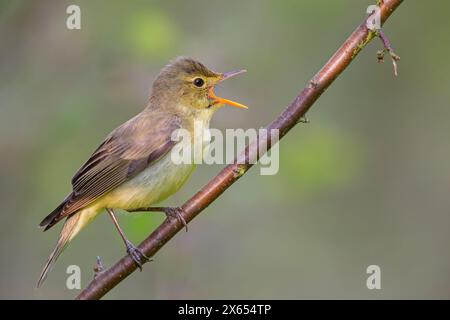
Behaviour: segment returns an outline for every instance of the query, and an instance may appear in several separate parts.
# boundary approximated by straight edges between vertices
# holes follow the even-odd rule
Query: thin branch
[[[391,58],[393,66],[394,74],[396,76],[398,76],[398,67],[397,63],[400,59],[400,55],[399,57],[394,51],[391,45],[389,40],[383,31],[384,30],[379,30],[378,32],[378,36],[381,40],[383,44],[384,48],[377,53],[378,62],[382,63],[383,61],[384,63],[384,56],[386,52],[388,52]]]
[[[348,66],[357,55],[375,36],[374,31],[368,30],[364,21],[347,39],[343,44],[288,107],[281,113],[279,117],[267,126],[268,132],[272,129],[279,129],[280,138],[293,128],[306,113],[312,105],[330,85]],[[245,161],[246,164],[240,164],[243,156],[247,160],[257,156],[259,141],[253,141],[239,157],[236,162],[227,166],[216,176],[182,206],[184,219],[188,222],[192,220],[203,210],[214,201],[228,188],[242,176],[251,166],[250,161]],[[99,299],[137,269],[136,264],[129,256],[125,256],[110,268],[100,274],[78,295],[77,299]],[[167,219],[138,246],[147,256],[151,257],[158,251],[183,228],[183,224],[177,219]],[[381,22],[383,23],[404,0],[385,0],[380,4]],[[268,150],[273,142],[268,140]],[[258,137],[258,140],[265,139],[265,137]]]

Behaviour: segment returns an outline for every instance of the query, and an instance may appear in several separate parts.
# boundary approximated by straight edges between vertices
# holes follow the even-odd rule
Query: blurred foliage
[[[260,176],[257,165],[190,225],[190,232],[177,235],[142,272],[131,276],[107,297],[118,298],[449,298],[450,286],[448,245],[450,218],[450,151],[447,140],[450,133],[448,100],[450,42],[446,41],[450,23],[447,17],[450,2],[441,0],[431,2],[405,1],[384,27],[401,59],[398,79],[393,77],[390,62],[376,64],[376,52],[382,45],[375,39],[325,93],[307,115],[312,123],[299,125],[280,142],[280,172],[275,176]],[[293,98],[361,20],[370,1],[351,0],[283,1],[259,0],[237,1],[178,1],[77,1],[82,11],[82,30],[72,31],[65,29],[66,8],[72,1],[24,1],[0,0],[0,197],[2,226],[6,226],[0,236],[2,298],[72,298],[76,293],[65,289],[65,268],[72,263],[82,266],[83,285],[91,279],[96,256],[101,255],[107,267],[126,252],[107,215],[100,215],[65,251],[42,289],[33,290],[38,274],[57,237],[58,227],[44,234],[36,226],[70,191],[70,178],[102,140],[114,127],[132,117],[144,107],[151,83],[162,66],[178,55],[193,56],[219,72],[247,67],[249,73],[219,87],[217,92],[251,106],[245,111],[224,108],[212,119],[214,128],[258,128],[270,122]],[[164,214],[120,214],[120,221],[130,238],[137,244],[164,219]],[[200,166],[186,186],[165,203],[178,206],[213,176],[222,166]],[[366,269],[371,263],[382,266],[382,291],[366,290]]]
[[[150,59],[154,58],[163,59],[177,48],[177,45],[180,40],[178,36],[179,32],[174,24],[167,15],[161,12],[150,9],[148,12],[139,12],[132,16],[129,24],[129,28],[127,38],[130,39],[130,45],[136,54],[138,56],[143,59]]]
[[[302,187],[302,193],[316,193],[321,189],[330,187],[339,188],[344,184],[349,183],[355,179],[360,172],[361,164],[363,153],[356,139],[350,135],[346,136],[342,132],[336,131],[331,127],[311,126],[310,130],[305,130],[301,140],[298,140],[283,147],[284,151],[281,160],[282,165],[280,174],[280,178],[286,180],[283,182],[293,185],[299,182]],[[300,154],[299,150],[304,150]]]

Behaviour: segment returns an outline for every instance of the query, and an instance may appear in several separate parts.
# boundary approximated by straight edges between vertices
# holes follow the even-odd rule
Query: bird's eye
[[[200,88],[201,87],[204,85],[204,80],[201,78],[195,78],[193,81],[193,82],[195,86]]]

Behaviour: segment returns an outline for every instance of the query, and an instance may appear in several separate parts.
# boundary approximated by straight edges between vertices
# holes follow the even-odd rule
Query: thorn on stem
[[[304,116],[302,116],[298,121],[297,123],[302,123],[306,124],[310,123],[310,120]]]
[[[384,49],[378,51],[377,54],[377,58],[379,63],[385,62],[384,61],[384,56],[386,52],[388,52],[391,58],[393,66],[395,76],[398,76],[398,67],[397,63],[400,59],[400,55],[399,57],[394,51],[387,37],[382,30],[378,30],[378,36],[381,40],[383,44],[384,48]]]
[[[94,271],[94,278],[95,278],[101,274],[104,270],[104,268],[101,257],[99,256],[97,256],[96,259],[96,264],[93,269]]]

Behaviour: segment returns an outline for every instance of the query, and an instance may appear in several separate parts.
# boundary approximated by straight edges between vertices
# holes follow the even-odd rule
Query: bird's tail
[[[80,225],[81,211],[67,218],[65,222],[56,245],[54,249],[50,255],[42,271],[37,284],[37,288],[41,286],[57,259],[62,252],[68,245],[75,235],[80,231],[82,226]]]

